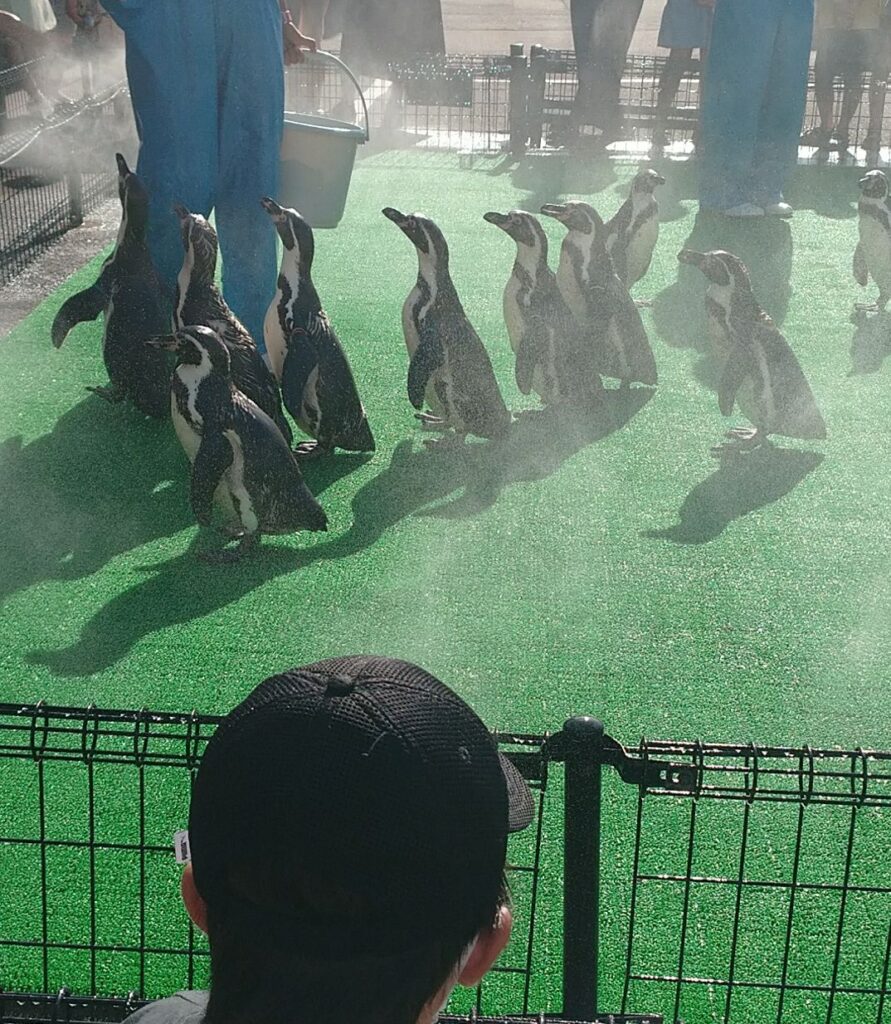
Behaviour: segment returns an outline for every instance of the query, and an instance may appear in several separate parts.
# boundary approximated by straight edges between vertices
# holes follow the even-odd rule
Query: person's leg
[[[878,157],[880,148],[889,70],[891,62],[891,29],[884,18],[882,27],[874,36],[869,56],[870,60],[869,116],[867,132],[863,144],[870,162],[874,162]]]
[[[148,245],[163,282],[172,291],[184,257],[178,221],[171,207],[177,202],[205,215],[210,213],[217,170],[217,109],[212,0],[153,0],[149,3],[124,7],[110,1],[105,6],[125,32],[127,74],[140,143],[137,173],[146,185],[150,198]]]
[[[842,103],[837,129],[840,154],[844,155],[848,147],[851,122],[861,102],[863,90],[863,77],[867,67],[867,48],[869,43],[870,33],[859,31],[851,31],[846,33],[842,67],[843,94]]]
[[[828,138],[834,126],[834,79],[836,71],[836,47],[834,40],[837,32],[825,32],[818,41],[814,68],[815,86],[815,97],[819,121],[819,136]]]
[[[702,106],[699,157],[699,186],[700,204],[704,210],[725,210],[753,201],[748,188],[759,128],[759,119],[770,75],[770,60],[778,30],[778,17],[775,6],[780,0],[721,0],[716,7],[706,70],[709,86]]]
[[[607,138],[615,137],[620,132],[621,116],[619,102],[621,83],[628,52],[643,5],[643,0],[603,0],[593,14],[590,44],[590,92],[593,123],[602,129]]]
[[[578,64],[582,64],[589,56],[591,32],[595,10],[601,4],[602,0],[570,0],[570,16],[574,50]]]
[[[811,32],[813,21],[813,0],[784,0],[773,47],[769,81],[762,108],[754,157],[751,167],[750,191],[757,205],[768,206],[781,202],[785,181],[797,163],[799,138],[805,109]]]
[[[251,18],[244,18],[243,0],[217,0],[217,17],[220,163],[215,204],[215,215],[222,259],[223,291],[228,303],[263,350],[263,319],[275,291],[277,275],[276,238],[272,223],[259,202],[265,196],[277,196],[284,102],[281,17],[277,0],[254,0]]]
[[[659,82],[656,109],[656,122],[654,134],[654,145],[658,148],[664,147],[666,139],[667,120],[676,98],[684,72],[689,67],[692,56],[692,49],[671,48]]]

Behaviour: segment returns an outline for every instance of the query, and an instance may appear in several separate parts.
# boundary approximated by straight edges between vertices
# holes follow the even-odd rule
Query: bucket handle
[[[361,87],[356,77],[347,65],[338,57],[329,51],[317,50],[306,54],[305,56],[311,59],[317,57],[322,57],[332,62],[341,69],[353,84],[360,99],[364,116],[364,137],[363,142],[368,142],[370,138],[369,125],[369,118],[367,104]]]

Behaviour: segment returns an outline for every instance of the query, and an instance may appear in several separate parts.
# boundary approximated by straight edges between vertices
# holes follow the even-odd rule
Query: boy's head
[[[213,979],[207,1020],[219,1022],[312,1014],[315,1019],[341,1020],[355,1013],[404,1024],[435,1014],[454,983],[476,984],[506,943],[511,926],[503,879],[508,833],[526,827],[532,816],[531,794],[516,769],[500,755],[484,724],[458,696],[419,667],[390,659],[357,655],[317,663],[267,679],[223,721],[208,745],[194,785],[189,824],[192,863],[183,880],[184,899],[194,920],[210,934]],[[380,992],[362,991],[364,976]]]

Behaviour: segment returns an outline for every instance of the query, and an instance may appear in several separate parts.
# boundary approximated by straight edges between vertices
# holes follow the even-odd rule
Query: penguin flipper
[[[422,408],[427,387],[432,376],[443,364],[443,353],[442,346],[431,338],[421,340],[411,359],[408,372],[408,397],[414,408],[418,409]]]
[[[737,345],[730,354],[724,368],[719,385],[718,395],[720,412],[725,416],[731,416],[738,391],[750,370],[749,359],[744,349]]]
[[[54,318],[51,329],[51,335],[53,346],[58,349],[62,345],[71,329],[78,323],[95,320],[105,307],[106,301],[106,293],[98,284],[94,285],[70,297],[61,307]]]
[[[532,330],[526,330],[521,338],[516,355],[515,376],[517,385],[522,394],[529,395],[532,389],[534,372],[539,356],[533,332]]]
[[[861,287],[866,287],[868,283],[868,269],[864,253],[863,252],[862,244],[858,242],[853,255],[852,270],[854,278]]]
[[[199,525],[210,525],[214,494],[225,472],[233,462],[233,453],[230,445],[221,433],[215,431],[204,433],[192,467],[190,498],[192,508]]]

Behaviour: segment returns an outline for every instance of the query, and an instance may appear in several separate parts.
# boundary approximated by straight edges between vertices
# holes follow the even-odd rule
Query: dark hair
[[[245,894],[250,891],[252,909],[245,914],[241,897],[228,904],[208,904],[208,929],[211,951],[211,984],[205,1024],[292,1024],[296,1021],[310,1021],[314,1024],[354,1024],[360,1019],[369,1024],[415,1024],[421,1011],[446,981],[466,948],[481,930],[495,925],[501,907],[510,903],[506,880],[483,902],[469,908],[463,924],[437,928],[437,919],[431,919],[429,943],[414,943],[408,951],[392,954],[369,954],[339,958],[311,952],[288,931],[272,924],[273,913],[259,908],[281,906],[282,894],[292,892],[293,877],[285,890],[280,872],[254,869],[233,887]],[[315,914],[329,906],[340,917],[346,903],[357,904],[352,895],[313,880],[297,897],[297,902],[310,903]]]

